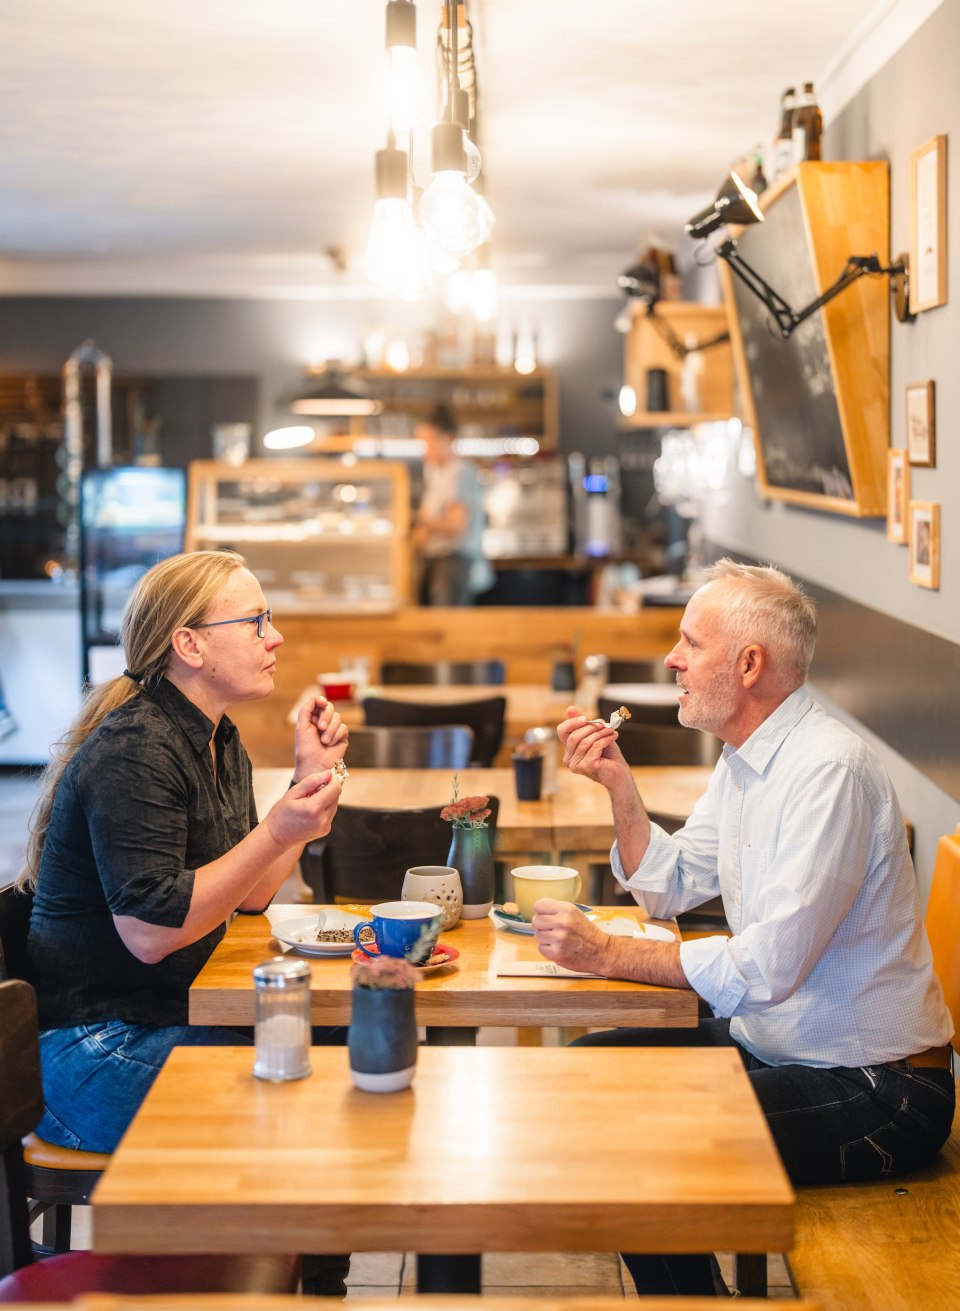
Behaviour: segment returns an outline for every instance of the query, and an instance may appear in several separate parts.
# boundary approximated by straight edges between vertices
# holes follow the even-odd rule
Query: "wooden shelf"
[[[646,404],[649,370],[662,368],[667,374],[667,398],[672,409],[657,412],[639,411],[623,421],[628,428],[646,427],[687,426],[700,422],[722,420],[734,415],[733,367],[730,341],[723,342],[698,352],[702,367],[697,385],[702,409],[694,413],[680,409],[680,381],[683,362],[672,349],[643,303],[633,302],[630,328],[625,341],[624,382],[633,388],[639,404]],[[683,344],[689,336],[700,342],[709,342],[728,330],[725,306],[663,301],[656,305],[655,314]]]
[[[623,417],[617,427],[631,430],[646,429],[685,428],[701,423],[716,422],[726,422],[731,416],[730,412],[705,412],[692,413],[685,411],[665,411],[645,412],[637,411],[633,415]]]

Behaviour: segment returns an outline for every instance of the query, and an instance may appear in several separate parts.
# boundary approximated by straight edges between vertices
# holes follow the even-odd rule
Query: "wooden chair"
[[[622,725],[618,732],[618,746],[630,766],[654,765],[677,766],[713,766],[722,754],[722,742],[712,735],[677,724],[650,724],[634,725],[632,721]]]
[[[422,727],[394,727],[384,726],[351,728],[346,759],[347,767],[458,769],[467,767],[473,755],[474,736],[472,728],[459,723]]]
[[[381,664],[380,682],[385,685],[421,684],[426,685],[504,685],[506,672],[504,662],[497,660],[478,660],[465,662],[440,661],[424,663],[386,661]]]
[[[36,999],[33,989],[23,979],[0,982],[0,1301],[65,1303],[84,1293],[137,1294],[203,1292],[272,1294],[295,1291],[300,1267],[296,1257],[200,1256],[145,1257],[141,1256],[105,1257],[85,1251],[67,1252],[36,1262],[30,1240],[22,1141],[35,1128],[43,1109]]]
[[[939,1156],[921,1171],[876,1182],[798,1188],[795,1246],[787,1259],[799,1294],[817,1298],[825,1311],[912,1311],[916,1308],[958,1306],[957,1271],[960,1266],[960,1236],[955,1219],[960,1211],[960,1116]],[[960,1051],[960,830],[939,840],[925,924],[934,962],[955,1027],[952,1047]]]
[[[24,1189],[29,1200],[29,1223],[42,1219],[41,1241],[36,1250],[40,1253],[66,1252],[71,1248],[72,1206],[88,1204],[93,1189],[110,1159],[108,1154],[80,1151],[50,1143],[31,1131],[23,1140]],[[15,978],[24,979],[26,975],[26,945],[33,896],[10,885],[0,889],[0,980]]]
[[[369,695],[362,702],[366,726],[428,726],[462,724],[469,726],[474,731],[474,746],[472,764],[481,767],[491,767],[502,743],[507,698],[500,696],[443,704],[401,701]]]
[[[666,704],[648,704],[640,701],[618,700],[601,693],[596,704],[598,717],[609,720],[611,714],[623,705],[631,712],[628,726],[663,725],[678,726],[678,709],[676,701]]]
[[[323,856],[324,889],[327,901],[374,902],[399,898],[406,869],[414,865],[446,865],[452,834],[450,823],[440,818],[441,807],[397,809],[366,808],[340,804],[332,830],[325,842]],[[489,803],[492,813],[488,822],[494,843],[499,800],[492,796]]]

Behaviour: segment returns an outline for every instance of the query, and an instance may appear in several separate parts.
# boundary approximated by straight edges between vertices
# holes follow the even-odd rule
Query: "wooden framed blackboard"
[[[863,277],[802,323],[784,342],[761,301],[721,262],[725,295],[732,327],[734,355],[747,418],[755,432],[759,486],[766,496],[851,516],[878,516],[886,514],[886,454],[889,443],[889,290],[885,277]],[[790,177],[762,197],[765,222],[735,232],[739,253],[796,311],[802,309],[834,283],[849,256],[876,253],[888,263],[888,169],[886,163],[817,163],[801,163]]]

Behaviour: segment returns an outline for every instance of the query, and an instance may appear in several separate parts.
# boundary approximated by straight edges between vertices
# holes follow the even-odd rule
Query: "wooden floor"
[[[633,1284],[616,1254],[492,1254],[484,1258],[484,1291],[516,1297],[554,1296],[562,1293],[618,1296],[633,1295]],[[36,775],[28,771],[0,770],[0,886],[10,880],[19,871],[27,836],[27,821],[37,792]],[[348,1285],[350,1298],[414,1294],[417,1263],[411,1254],[388,1253],[363,1253],[354,1255]],[[776,1258],[770,1264],[770,1297],[793,1298],[783,1260]],[[74,1244],[81,1247],[89,1244],[89,1211],[85,1208],[74,1208]],[[517,1031],[508,1029],[480,1030],[479,1043],[516,1043]],[[721,1254],[721,1266],[728,1283],[732,1283],[732,1257]],[[545,1034],[548,1040],[559,1041],[559,1032]],[[292,900],[296,885],[283,895]]]

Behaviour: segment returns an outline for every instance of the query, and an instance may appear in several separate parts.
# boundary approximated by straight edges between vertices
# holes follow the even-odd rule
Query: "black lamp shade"
[[[745,225],[763,221],[763,216],[756,193],[751,190],[733,171],[723,182],[714,201],[692,217],[685,226],[687,233],[697,239],[704,238],[724,223]]]

